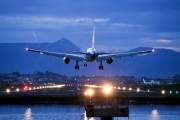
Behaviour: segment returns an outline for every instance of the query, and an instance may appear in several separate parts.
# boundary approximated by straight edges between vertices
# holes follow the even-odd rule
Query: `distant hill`
[[[74,70],[75,61],[71,61],[70,64],[66,65],[63,63],[63,59],[51,56],[42,55],[35,53],[25,51],[26,47],[33,49],[38,49],[47,51],[58,52],[67,52],[67,50],[72,50],[79,51],[80,49],[75,45],[65,38],[63,38],[53,43],[38,43],[40,44],[34,43],[0,43],[0,73],[10,73],[16,71],[23,73],[32,73],[35,71],[51,71],[70,76],[77,75],[85,75],[89,76],[102,75],[132,75],[138,77],[144,76],[148,77],[150,75],[153,77],[167,77],[173,74],[180,74],[180,53],[171,50],[165,49],[155,49],[155,52],[147,55],[139,56],[128,57],[120,59],[114,59],[113,64],[109,65],[103,62],[105,69],[102,71],[98,70],[99,63],[95,62],[96,63],[88,63],[88,67],[84,67],[82,62],[79,63],[80,67],[80,70]],[[129,51],[131,52],[146,50],[152,49],[153,48],[139,47],[135,49]]]

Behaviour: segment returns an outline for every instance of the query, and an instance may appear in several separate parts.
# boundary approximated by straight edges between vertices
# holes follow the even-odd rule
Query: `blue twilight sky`
[[[103,50],[116,50],[125,51],[134,48],[142,46],[146,47],[161,48],[166,48],[175,50],[180,52],[180,0],[0,0],[0,43],[27,43],[54,42],[60,38],[65,37],[78,46],[82,48],[84,47],[91,46],[92,34],[93,25],[95,25],[96,32],[95,33],[95,45],[96,49]]]

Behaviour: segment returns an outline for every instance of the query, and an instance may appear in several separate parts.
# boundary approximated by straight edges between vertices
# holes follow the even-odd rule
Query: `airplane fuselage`
[[[84,57],[84,61],[88,62],[92,62],[96,60],[98,57],[98,56],[97,52],[95,48],[88,48],[86,52],[87,53]]]

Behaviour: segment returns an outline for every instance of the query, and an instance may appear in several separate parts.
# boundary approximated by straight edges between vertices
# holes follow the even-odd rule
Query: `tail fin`
[[[95,40],[94,42],[95,36],[95,27],[93,27],[93,31],[92,42],[92,48],[94,48],[94,44]]]

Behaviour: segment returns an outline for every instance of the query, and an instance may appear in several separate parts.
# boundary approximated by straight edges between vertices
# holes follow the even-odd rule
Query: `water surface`
[[[0,108],[0,120],[89,120],[100,120],[100,118],[88,118],[85,116],[85,112],[84,107],[75,106],[71,105],[1,105]],[[130,105],[130,112],[129,119],[132,120],[180,120],[180,105],[172,105],[174,106],[168,105]],[[114,120],[128,120],[128,118],[114,118]]]

